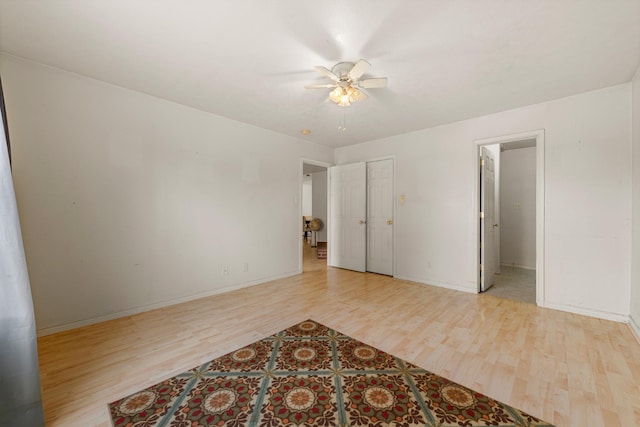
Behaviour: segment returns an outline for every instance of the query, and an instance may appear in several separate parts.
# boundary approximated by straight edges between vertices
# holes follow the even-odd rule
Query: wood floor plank
[[[304,320],[312,318],[357,339],[551,422],[559,426],[589,426],[624,427],[640,425],[640,346],[626,325],[543,308],[486,295],[474,295],[413,283],[375,274],[366,274],[325,267],[324,262],[306,256],[303,274],[248,288],[40,338],[39,353],[46,421],[48,426],[110,426],[106,404]],[[310,247],[305,247],[306,254],[312,256]]]

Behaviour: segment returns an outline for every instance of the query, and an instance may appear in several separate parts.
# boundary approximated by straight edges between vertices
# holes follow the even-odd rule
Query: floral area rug
[[[109,409],[115,427],[138,427],[263,426],[267,427],[290,426],[503,426],[534,427],[553,426],[523,412],[411,364],[311,320],[307,320],[271,336],[110,404]]]

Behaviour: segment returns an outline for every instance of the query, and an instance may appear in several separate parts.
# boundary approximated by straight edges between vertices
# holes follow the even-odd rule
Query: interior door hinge
[[[483,271],[483,264],[481,264],[479,265],[480,271]]]
[[[484,158],[481,158],[480,161],[480,166],[484,166],[485,162]]]
[[[480,212],[479,215],[480,219],[484,219],[484,212]]]

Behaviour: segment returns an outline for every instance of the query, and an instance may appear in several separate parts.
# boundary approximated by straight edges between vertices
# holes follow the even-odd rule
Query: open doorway
[[[301,205],[300,240],[300,263],[301,271],[309,271],[326,268],[327,252],[327,243],[328,193],[327,164],[303,160],[302,167]]]
[[[543,264],[544,196],[544,131],[522,134],[477,141],[478,171],[478,242],[478,291],[500,297],[542,305],[544,300]]]

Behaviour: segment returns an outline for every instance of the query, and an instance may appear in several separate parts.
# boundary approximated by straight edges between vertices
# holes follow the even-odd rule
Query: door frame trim
[[[298,191],[298,216],[297,214],[298,221],[302,216],[302,208],[303,186],[304,165],[305,163],[326,168],[327,176],[327,220],[325,225],[327,232],[327,236],[330,236],[330,226],[329,215],[328,215],[330,207],[330,189],[328,188],[329,180],[329,176],[328,169],[334,164],[325,162],[302,157],[299,161],[299,171],[298,178],[299,176]],[[300,224],[296,221],[296,233],[298,244],[298,252],[299,256],[298,263],[298,274],[303,272],[303,246],[300,230]],[[327,257],[327,265],[329,265],[329,260]]]
[[[545,163],[545,129],[539,129],[520,133],[474,140],[473,149],[473,175],[472,208],[473,223],[475,228],[474,239],[474,268],[477,273],[476,278],[477,292],[480,293],[480,273],[479,269],[480,259],[479,242],[480,224],[478,212],[480,203],[479,199],[480,195],[479,168],[480,148],[485,145],[512,142],[527,139],[536,139],[536,304],[541,307],[545,307],[545,258],[544,249],[545,215]]]

